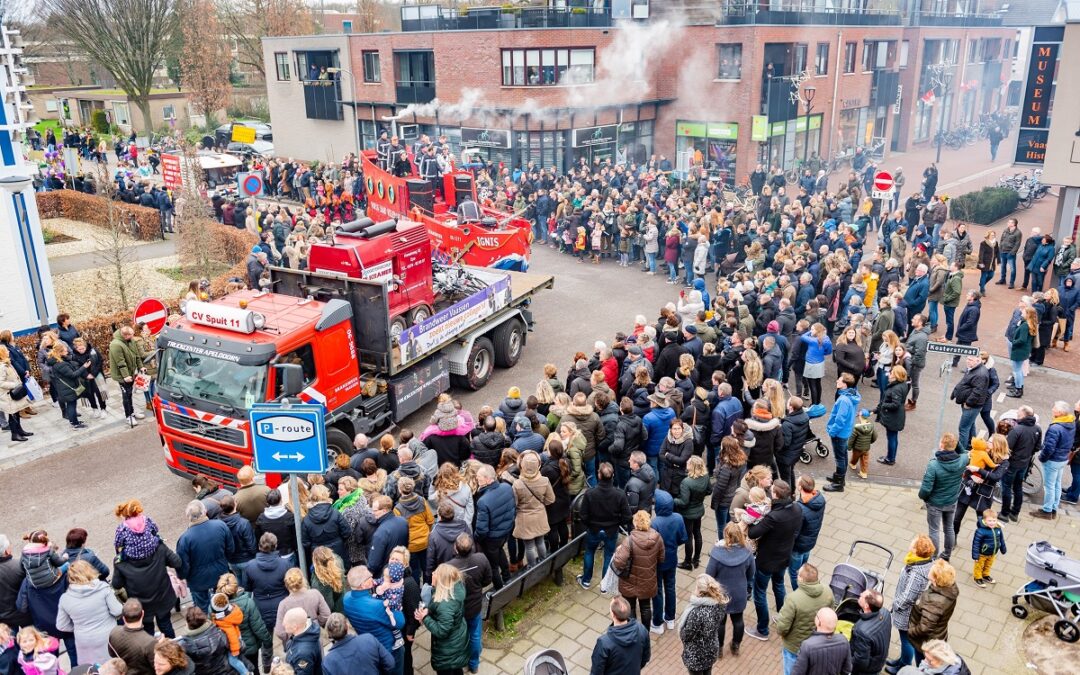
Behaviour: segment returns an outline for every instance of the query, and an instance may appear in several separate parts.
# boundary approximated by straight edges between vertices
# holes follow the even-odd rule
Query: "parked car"
[[[218,146],[225,146],[232,142],[233,126],[249,127],[255,129],[255,139],[258,141],[273,141],[271,124],[256,120],[236,120],[224,124],[218,127],[215,131],[215,141]]]
[[[261,140],[257,140],[251,143],[231,142],[226,146],[226,153],[241,156],[259,155],[266,158],[270,158],[274,157],[274,148],[273,143]]]

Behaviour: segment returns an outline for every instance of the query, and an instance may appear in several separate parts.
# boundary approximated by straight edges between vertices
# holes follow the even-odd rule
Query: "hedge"
[[[65,189],[36,193],[37,205],[41,218],[66,218],[84,222],[103,228],[109,228],[109,207],[108,198]],[[134,235],[138,240],[149,241],[161,238],[161,224],[159,210],[115,201],[111,204],[116,210],[115,214],[124,222],[133,217],[138,226]]]
[[[1016,210],[1019,199],[1017,192],[1011,188],[997,187],[986,187],[981,190],[961,195],[953,199],[950,204],[950,216],[956,220],[983,225],[989,225],[1012,213]]]

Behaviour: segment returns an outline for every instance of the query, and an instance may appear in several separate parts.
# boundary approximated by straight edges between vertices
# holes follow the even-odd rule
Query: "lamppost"
[[[354,100],[350,102],[338,101],[343,104],[347,103],[352,110],[353,114],[352,125],[354,128],[351,134],[355,143],[354,151],[358,157],[361,149],[361,144],[359,140],[359,130],[357,127],[357,120],[355,94],[355,75],[349,70],[337,67],[331,67],[326,69],[330,75],[344,73],[350,77],[350,91]]]
[[[790,99],[796,106],[801,102],[805,107],[806,111],[805,120],[804,154],[801,167],[805,170],[808,160],[810,133],[810,118],[813,108],[813,101],[816,94],[816,87],[810,85],[802,88],[803,83],[809,80],[811,76],[807,69],[791,77],[792,81]]]
[[[939,88],[941,92],[941,113],[937,138],[936,163],[940,163],[943,141],[944,143],[947,107],[945,103],[945,98],[952,76],[951,65],[942,61],[932,65],[928,68],[930,86],[936,92]]]

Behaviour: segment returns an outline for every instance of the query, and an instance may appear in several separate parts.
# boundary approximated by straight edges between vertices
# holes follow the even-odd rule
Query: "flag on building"
[[[933,88],[924,93],[921,97],[922,102],[926,105],[933,105],[935,98],[935,94]]]

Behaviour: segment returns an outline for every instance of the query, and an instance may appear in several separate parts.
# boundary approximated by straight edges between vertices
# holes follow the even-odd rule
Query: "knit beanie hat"
[[[509,388],[508,392],[507,397],[513,399],[521,399],[521,394],[520,389],[515,386]]]

